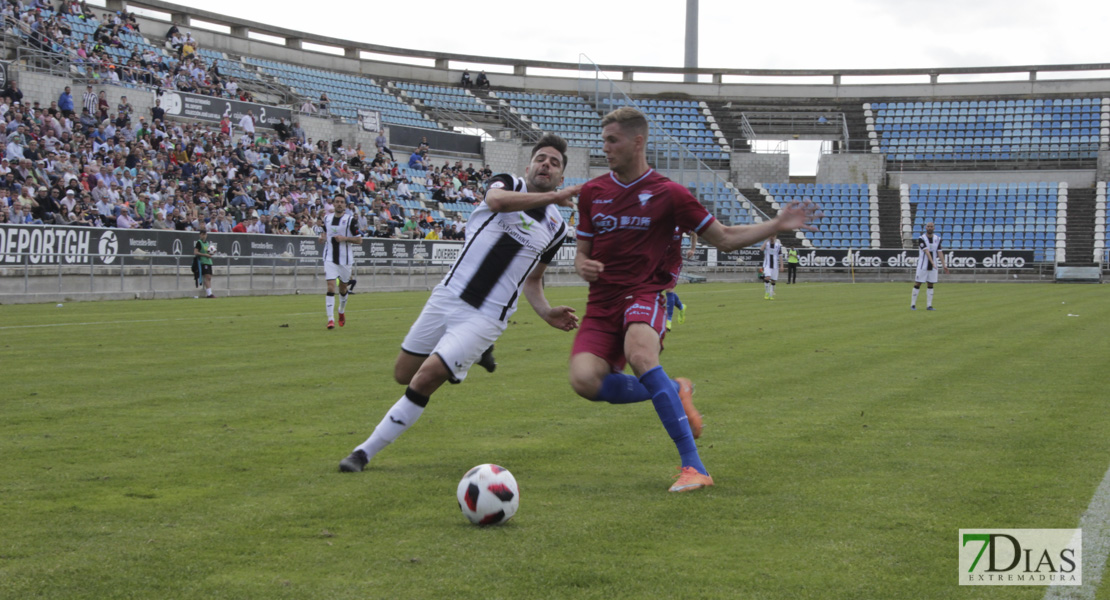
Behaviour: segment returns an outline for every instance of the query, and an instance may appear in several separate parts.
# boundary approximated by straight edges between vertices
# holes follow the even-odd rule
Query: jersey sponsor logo
[[[622,216],[620,219],[620,223],[619,228],[623,229],[642,230],[648,230],[651,225],[651,217],[645,216]]]
[[[495,181],[489,185],[489,189],[500,189],[505,187],[504,183],[500,181]]]
[[[645,216],[622,216],[618,217],[601,213],[598,213],[592,216],[591,220],[594,226],[596,234],[603,234],[608,233],[617,229],[624,229],[645,231],[651,228],[651,217]]]
[[[591,218],[592,223],[597,234],[604,234],[612,231],[617,228],[617,219],[615,217],[601,213],[596,213]]]
[[[649,191],[646,191],[639,194],[638,197],[641,206],[645,206],[650,199],[653,195],[653,193]]]
[[[560,226],[558,221],[553,217],[549,217],[545,222],[548,229],[553,234],[557,232]]]
[[[593,204],[611,204],[613,201],[613,199],[595,199],[594,201],[593,199]]]
[[[535,221],[531,221],[522,213],[520,213],[520,225],[523,230],[529,232],[531,231],[531,227],[535,224]]]

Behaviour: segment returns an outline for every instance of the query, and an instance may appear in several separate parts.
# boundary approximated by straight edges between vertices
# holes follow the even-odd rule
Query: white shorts
[[[335,279],[339,279],[344,282],[348,281],[351,277],[352,269],[351,265],[341,265],[330,262],[325,262],[325,279],[329,281]]]
[[[777,281],[778,277],[778,269],[764,269],[764,278],[772,280]]]
[[[436,353],[451,373],[451,382],[455,384],[464,380],[470,367],[479,359],[485,350],[497,340],[508,324],[485,315],[441,286],[436,286],[418,318],[411,327],[402,344],[402,351],[415,356],[429,356]]]
[[[927,270],[923,269],[917,269],[915,276],[915,283],[930,283],[935,284],[938,280],[938,269]]]

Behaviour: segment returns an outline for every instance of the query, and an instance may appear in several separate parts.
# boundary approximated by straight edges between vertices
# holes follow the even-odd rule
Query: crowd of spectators
[[[128,86],[139,86],[187,92],[251,102],[255,100],[249,91],[242,88],[236,78],[221,73],[217,61],[208,62],[199,55],[199,43],[190,33],[181,32],[175,24],[166,32],[165,53],[152,47],[139,47],[126,41],[126,35],[142,35],[135,14],[126,12],[102,13],[99,18],[85,2],[62,0],[56,10],[48,0],[3,0],[0,14],[3,18],[3,33],[22,37],[27,45],[40,51],[64,57],[97,83]],[[95,27],[92,34],[74,33],[69,19],[74,19]],[[109,49],[118,49],[121,53],[113,54]]]
[[[96,14],[84,1],[0,0],[4,34],[18,35],[30,47],[66,57],[94,81],[78,93],[67,87],[56,100],[26,99],[16,80],[8,81],[0,96],[0,223],[45,224],[306,235],[318,235],[335,196],[342,193],[359,214],[360,228],[375,237],[462,239],[464,225],[447,218],[436,219],[431,211],[401,206],[417,199],[434,208],[439,203],[476,203],[491,172],[457,162],[432,165],[426,140],[417,147],[407,164],[397,162],[384,136],[378,136],[372,158],[360,147],[308,138],[296,122],[275,124],[273,132],[257,125],[253,110],[234,124],[226,116],[218,126],[169,122],[159,102],[148,114],[139,115],[124,95],[113,108],[101,85],[143,86],[159,90],[170,89],[254,101],[238,82],[202,60],[194,37],[174,26],[167,30],[165,51],[128,44],[125,37],[141,34],[135,15],[124,12]],[[325,94],[305,112],[327,112],[329,100]],[[95,27],[91,36],[72,31],[73,21]],[[432,197],[419,197],[411,188],[423,186]]]
[[[48,105],[26,98],[14,80],[0,94],[0,223],[79,225],[103,227],[250,232],[317,236],[334,197],[342,194],[358,213],[361,229],[376,237],[443,239],[461,239],[465,224],[434,217],[431,209],[402,208],[402,201],[421,200],[434,210],[439,202],[477,202],[491,173],[488,168],[463,167],[462,162],[429,165],[426,142],[415,151],[423,158],[419,169],[402,169],[381,137],[373,156],[368,156],[359,143],[352,148],[341,141],[312,140],[297,123],[279,122],[273,131],[255,126],[251,113],[235,124],[226,119],[218,126],[166,121],[160,105],[140,116],[124,96],[114,107],[90,84],[79,98],[68,88]],[[431,192],[432,198],[418,197],[411,188],[419,183]]]

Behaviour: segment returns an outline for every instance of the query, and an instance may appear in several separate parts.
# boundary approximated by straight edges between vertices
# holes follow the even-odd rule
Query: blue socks
[[[668,321],[672,319],[674,309],[677,307],[681,310],[685,307],[676,293],[668,291],[667,294],[667,299],[666,318]]]
[[[640,402],[650,399],[651,395],[641,382],[635,376],[619,373],[611,373],[603,379],[601,388],[595,400],[608,402],[612,404],[622,404]]]
[[[682,467],[694,467],[699,473],[708,474],[700,459],[692,433],[674,383],[663,370],[660,365],[641,375],[640,381],[645,389],[650,393],[653,405],[662,423],[675,444],[680,454]]]
[[[611,373],[603,379],[598,395],[594,400],[607,402],[613,404],[621,404],[641,402],[651,399],[652,395],[636,376],[620,373]],[[679,383],[669,379],[676,392],[679,388]]]

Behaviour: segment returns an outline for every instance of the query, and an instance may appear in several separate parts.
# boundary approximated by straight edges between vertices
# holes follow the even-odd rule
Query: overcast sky
[[[1110,3],[1089,1],[1061,2],[1018,0],[874,0],[738,2],[734,0],[700,0],[700,66],[742,68],[857,68],[935,67],[1104,62],[1110,54],[1106,33],[1110,24]],[[628,2],[569,0],[534,5],[526,2],[438,0],[411,2],[351,2],[347,0],[274,0],[266,1],[190,0],[182,4],[298,30],[390,46],[468,54],[577,62],[580,52],[603,64],[682,66],[686,2]]]
[[[709,68],[826,69],[863,69],[1093,63],[1110,62],[1110,2],[1055,2],[1023,0],[874,0],[738,2],[734,0],[700,0],[699,66]],[[437,0],[372,2],[341,0],[278,0],[260,1],[188,0],[188,6],[296,30],[386,46],[484,56],[496,56],[576,63],[582,53],[601,65],[683,66],[686,2],[627,2],[572,0],[535,5],[526,2]],[[816,148],[795,142],[791,148],[793,174],[813,174],[816,169]]]

